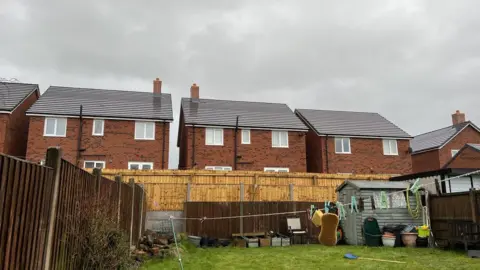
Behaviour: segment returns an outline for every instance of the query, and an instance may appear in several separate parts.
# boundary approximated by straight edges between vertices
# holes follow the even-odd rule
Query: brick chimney
[[[452,121],[453,125],[460,124],[460,123],[464,123],[466,121],[465,118],[465,114],[460,112],[459,110],[455,110],[457,111],[453,114],[452,115]]]
[[[198,87],[195,83],[191,86],[190,93],[191,95],[189,96],[193,99],[199,99],[199,85]]]
[[[161,92],[162,82],[159,78],[156,78],[153,82],[153,93],[158,94],[162,93]]]

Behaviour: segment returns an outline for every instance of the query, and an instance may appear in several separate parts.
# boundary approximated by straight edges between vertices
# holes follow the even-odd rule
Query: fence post
[[[101,169],[97,168],[94,168],[92,172],[92,173],[95,177],[95,182],[96,186],[95,189],[97,197],[97,201],[100,197],[101,183],[102,176],[101,175]]]
[[[313,186],[317,185],[317,181],[318,183],[317,179],[317,175],[314,175],[312,178],[312,185],[315,185]]]
[[[477,223],[478,222],[477,217],[477,204],[475,190],[476,189],[472,188],[470,190],[470,202],[472,215],[472,219],[473,223]]]
[[[240,216],[243,216],[243,212],[244,196],[244,182],[240,183]],[[239,218],[240,224],[240,234],[243,235],[243,217],[241,217]]]
[[[294,201],[294,186],[291,182],[289,185],[289,197],[290,201]]]
[[[115,177],[115,181],[117,185],[117,222],[118,227],[120,226],[121,208],[121,196],[122,178],[120,175],[116,175]]]
[[[141,207],[140,208],[140,216],[139,223],[140,223],[139,227],[139,231],[138,236],[141,237],[142,235],[142,231],[143,227],[142,225],[143,215],[143,211],[145,192],[144,185],[142,185],[142,194],[140,200],[139,199]]]
[[[187,183],[187,188],[186,201],[189,202],[191,201],[191,183],[189,183],[191,182]]]
[[[135,183],[133,178],[131,178],[130,177],[129,182],[132,192],[131,206],[130,229],[130,240],[129,238],[130,248],[132,245],[133,232],[134,214],[134,208],[135,190]]]
[[[51,270],[51,262],[53,251],[53,241],[54,231],[56,220],[59,192],[60,175],[61,171],[62,151],[59,147],[51,147],[47,149],[46,160],[46,166],[53,168],[53,182],[54,180],[52,195],[52,200],[48,222],[48,229],[47,240],[45,248],[45,259],[44,270]]]

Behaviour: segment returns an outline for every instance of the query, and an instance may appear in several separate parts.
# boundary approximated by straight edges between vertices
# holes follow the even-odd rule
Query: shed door
[[[449,193],[459,192],[463,192],[468,191],[472,188],[470,177],[466,176],[468,177],[463,177],[451,180],[450,179],[450,184],[449,186],[447,182],[446,188]],[[451,186],[451,190],[450,188]]]

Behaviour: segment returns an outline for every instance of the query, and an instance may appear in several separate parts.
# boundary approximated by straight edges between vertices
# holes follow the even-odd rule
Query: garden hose
[[[413,192],[415,194],[416,208],[414,209],[411,208],[409,196],[410,192],[410,188],[408,191],[407,189],[406,196],[407,206],[409,213],[412,217],[414,219],[416,219],[420,217],[420,214],[422,210],[421,198],[420,193],[418,190]]]

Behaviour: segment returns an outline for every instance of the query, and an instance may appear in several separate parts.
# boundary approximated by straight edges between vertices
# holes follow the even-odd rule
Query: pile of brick
[[[139,242],[138,248],[135,252],[136,255],[144,255],[152,257],[156,257],[163,258],[172,256],[176,256],[175,244],[173,236],[160,235],[148,229],[141,238]]]

